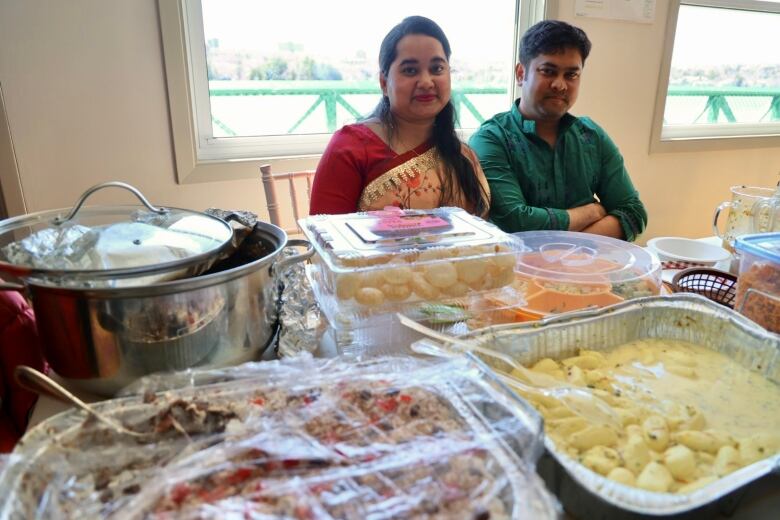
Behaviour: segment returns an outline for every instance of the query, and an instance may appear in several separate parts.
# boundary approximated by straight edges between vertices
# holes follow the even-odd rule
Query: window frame
[[[332,134],[320,134],[231,138],[231,144],[220,143],[218,138],[211,138],[211,119],[205,56],[201,53],[191,53],[190,48],[205,46],[200,0],[159,0],[158,5],[162,38],[177,182],[181,184],[255,178],[259,175],[257,168],[260,164],[271,164],[273,171],[292,171],[314,168]],[[511,50],[512,63],[507,62],[512,71],[517,58],[519,37],[528,27],[545,18],[550,0],[515,0],[515,25],[514,44]],[[510,90],[513,100],[515,96],[514,73],[511,72]],[[471,132],[460,132],[465,140]],[[207,124],[208,132],[200,131]],[[507,49],[507,60],[511,56]]]
[[[671,0],[667,17],[664,46],[654,111],[650,143],[650,153],[706,151],[771,147],[780,146],[780,123],[764,123],[760,124],[728,123],[712,125],[678,125],[672,130],[664,131],[664,118],[679,11],[681,4],[694,6],[738,9],[765,12],[780,12],[780,3],[774,3],[761,0]]]

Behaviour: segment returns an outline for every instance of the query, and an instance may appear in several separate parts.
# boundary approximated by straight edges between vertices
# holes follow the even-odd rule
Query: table
[[[765,477],[757,483],[750,487],[735,505],[737,511],[732,515],[719,515],[711,518],[722,519],[730,518],[737,520],[769,520],[780,516],[780,474],[773,474]],[[69,409],[69,405],[61,403],[49,397],[41,396],[30,418],[30,427],[55,414]],[[336,356],[336,349],[331,335],[326,334],[317,354],[323,357]],[[76,390],[75,394],[87,402],[96,402],[102,397]],[[700,240],[720,246],[720,239],[716,237],[707,237]],[[715,267],[727,271],[730,267],[731,261],[726,261],[719,264]],[[268,349],[262,359],[273,359],[273,349]],[[669,278],[670,282],[674,272],[664,273],[664,279]],[[574,520],[578,517],[566,513],[565,518]]]

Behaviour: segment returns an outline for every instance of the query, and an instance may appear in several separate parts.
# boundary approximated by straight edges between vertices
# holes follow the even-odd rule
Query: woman
[[[346,126],[334,134],[319,163],[313,183],[310,206],[310,214],[337,214],[380,209],[389,206],[418,209],[428,209],[443,206],[457,206],[479,216],[485,216],[489,208],[489,188],[476,156],[465,144],[461,143],[455,132],[455,112],[451,100],[449,59],[451,52],[448,40],[439,26],[431,20],[420,16],[407,17],[389,32],[381,44],[379,57],[381,86],[383,98],[371,116],[360,123]]]
[[[15,382],[14,371],[17,365],[27,365],[42,371],[45,365],[35,323],[33,312],[22,295],[14,292],[0,291],[0,453],[9,452],[26,429],[28,417],[37,399],[37,395],[22,388]]]

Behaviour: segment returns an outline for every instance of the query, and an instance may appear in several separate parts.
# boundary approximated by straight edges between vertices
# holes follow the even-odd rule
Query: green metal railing
[[[376,81],[351,82],[339,81],[214,81],[210,83],[210,97],[235,96],[314,96],[314,100],[286,133],[293,133],[320,105],[324,105],[327,131],[334,132],[337,128],[337,107],[340,106],[355,118],[364,116],[344,97],[351,95],[373,95],[380,96],[380,90]],[[728,99],[749,97],[766,98],[769,106],[759,121],[780,121],[780,88],[699,87],[670,86],[668,92],[669,97],[681,97],[706,98],[705,107],[692,123],[697,123],[706,113],[707,123],[716,123],[722,113],[728,122],[737,122],[736,118]],[[470,97],[474,95],[507,95],[506,87],[484,86],[473,84],[460,84],[452,91],[452,100],[459,115],[465,109],[481,124],[486,118],[475,105]],[[237,135],[226,122],[212,116],[213,123],[220,128],[228,135]]]
[[[210,97],[231,96],[316,96],[315,100],[287,132],[292,133],[322,104],[324,104],[328,132],[334,132],[337,128],[337,107],[340,106],[356,118],[365,117],[344,98],[350,95],[376,95],[378,100],[381,93],[379,86],[376,81],[353,82],[333,81],[259,81],[247,82],[211,81],[210,86]],[[468,97],[472,95],[507,95],[507,89],[500,87],[489,87],[465,84],[453,90],[451,99],[459,114],[464,108],[480,123],[484,122],[485,118]],[[213,122],[229,135],[236,135],[226,123],[212,116]],[[242,86],[232,86],[238,83]]]
[[[768,88],[712,87],[669,86],[668,97],[693,97],[697,98],[706,97],[707,101],[704,108],[693,122],[698,122],[706,113],[707,123],[717,123],[721,112],[729,123],[735,123],[737,120],[727,98],[739,98],[750,97],[769,98],[768,108],[758,121],[780,121],[780,88]]]

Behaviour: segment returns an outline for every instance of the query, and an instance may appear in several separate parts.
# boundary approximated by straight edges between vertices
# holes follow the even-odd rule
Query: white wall
[[[12,214],[69,206],[80,193],[96,182],[119,179],[135,185],[157,204],[203,209],[209,206],[249,209],[265,215],[260,179],[180,185],[176,183],[157,6],[155,0],[1,0],[0,5],[0,79],[7,120],[7,128],[0,112],[0,177],[8,210]],[[728,187],[735,184],[774,186],[780,167],[780,148],[770,148],[691,153],[649,154],[648,149],[668,2],[658,2],[656,23],[651,25],[574,18],[574,0],[557,1],[558,17],[585,28],[595,46],[586,66],[580,98],[573,112],[589,115],[607,129],[623,151],[629,170],[650,213],[650,225],[643,239],[666,234],[698,236],[710,234],[709,223],[714,206],[728,197]],[[128,201],[127,194],[107,193],[96,197],[95,203]]]
[[[111,180],[123,180],[137,186],[153,203],[199,209],[211,206],[264,211],[260,176],[255,180],[180,185],[176,183],[157,4],[155,0],[2,0],[0,4],[0,78],[23,196],[22,201],[13,199],[7,188],[8,158],[0,156],[4,193],[11,213],[28,212],[70,206],[84,190],[95,183]],[[132,201],[130,194],[120,192],[95,195],[96,203]]]

